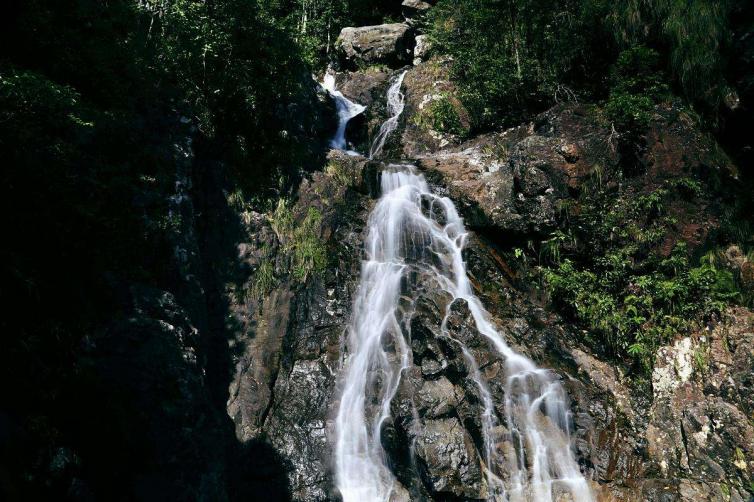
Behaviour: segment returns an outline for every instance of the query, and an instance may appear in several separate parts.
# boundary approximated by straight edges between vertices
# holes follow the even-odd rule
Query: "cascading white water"
[[[567,397],[554,375],[511,349],[491,321],[489,315],[473,292],[461,254],[468,238],[463,222],[450,199],[432,194],[424,178],[413,166],[392,164],[383,171],[381,182],[382,194],[369,218],[365,243],[366,259],[362,264],[361,281],[356,295],[347,344],[348,356],[341,373],[342,391],[335,423],[335,470],[337,486],[345,502],[388,502],[393,494],[396,481],[388,466],[381,440],[381,428],[390,416],[390,404],[398,389],[402,373],[412,364],[412,355],[405,335],[409,315],[401,306],[406,297],[413,298],[410,276],[421,276],[435,284],[452,298],[466,300],[477,330],[504,361],[506,378],[503,407],[496,407],[493,396],[470,350],[446,328],[451,301],[441,327],[441,334],[460,346],[467,363],[467,370],[477,385],[483,409],[481,417],[484,446],[481,452],[489,500],[517,502],[562,500],[569,495],[574,502],[593,501],[592,493],[571,451]],[[403,101],[394,83],[389,92]],[[508,430],[501,434],[501,422]],[[392,110],[402,110],[402,103]]]
[[[347,149],[347,142],[345,136],[347,125],[350,120],[360,114],[365,110],[364,106],[351,101],[336,89],[335,79],[335,75],[329,68],[321,84],[322,87],[328,92],[335,102],[338,115],[338,127],[334,137],[331,141],[331,147],[336,149],[343,150],[350,154],[357,155],[358,153]]]
[[[405,106],[405,100],[401,89],[404,78],[407,72],[403,71],[393,82],[388,89],[387,94],[387,109],[389,117],[381,126],[370,148],[369,158],[372,159],[379,155],[384,147],[387,137],[397,128],[399,119]]]

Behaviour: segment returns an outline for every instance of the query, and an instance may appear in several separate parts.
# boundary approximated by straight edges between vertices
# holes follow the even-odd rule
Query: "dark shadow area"
[[[248,501],[259,500],[287,502],[291,500],[286,474],[282,467],[282,460],[278,452],[268,444],[259,440],[254,440],[246,443],[237,445],[234,458],[228,473],[232,479],[237,480],[230,484],[230,499],[234,501]]]
[[[222,285],[238,273],[236,250],[239,225],[224,196],[241,182],[260,192],[279,183],[278,176],[293,184],[307,169],[321,166],[319,104],[310,78],[288,35],[261,23],[252,3],[193,3],[215,30],[207,33],[200,24],[169,23],[178,12],[150,12],[131,0],[41,2],[12,0],[0,21],[0,157],[3,163],[0,219],[7,241],[0,251],[0,299],[6,312],[0,320],[0,500],[18,501],[239,500],[287,500],[286,468],[273,449],[264,443],[240,444],[225,409],[232,366],[227,340],[235,334],[225,323],[228,311]],[[194,42],[222,33],[239,48],[212,60],[204,59]],[[222,91],[208,95],[201,64],[208,62],[211,75],[222,80]],[[253,91],[256,108],[253,114],[242,108]],[[272,61],[284,71],[285,78],[265,65]]]

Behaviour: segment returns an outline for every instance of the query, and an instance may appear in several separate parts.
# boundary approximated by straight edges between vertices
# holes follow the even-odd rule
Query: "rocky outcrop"
[[[328,440],[329,407],[332,403],[344,334],[349,318],[352,291],[359,268],[361,228],[364,223],[368,194],[376,190],[374,167],[363,159],[349,156],[341,152],[332,152],[326,172],[315,173],[301,184],[296,202],[289,208],[293,227],[299,226],[314,209],[320,216],[310,235],[326,249],[328,266],[303,278],[293,275],[291,254],[297,242],[291,242],[273,215],[248,215],[247,241],[238,245],[239,253],[246,257],[249,271],[242,285],[228,292],[235,323],[250,327],[248,331],[241,331],[232,342],[235,354],[235,373],[231,380],[228,413],[236,424],[236,436],[243,441],[262,438],[283,457],[287,467],[288,483],[294,500],[331,500],[333,483],[330,474],[330,444]],[[259,277],[259,269],[271,262],[276,283],[269,290],[257,295],[237,295],[235,291],[253,291]]]
[[[450,78],[451,62],[444,58],[432,58],[426,61],[415,61],[415,66],[409,70],[404,80],[404,91],[406,99],[406,105],[403,117],[403,128],[400,140],[402,148],[400,155],[407,158],[418,158],[426,154],[457,146],[461,143],[461,138],[446,131],[440,131],[435,128],[433,113],[438,103],[449,103],[462,127],[470,128],[468,113],[457,98],[457,88]],[[414,57],[422,60],[429,57],[430,48],[426,35],[421,35],[417,38]]]
[[[396,71],[377,66],[373,66],[362,70],[350,72],[341,72],[336,75],[336,85],[338,90],[349,99],[366,107],[364,112],[350,120],[347,127],[346,134],[350,141],[358,151],[368,151],[373,138],[386,118],[387,113],[384,96],[392,78],[396,75]]]
[[[354,27],[344,28],[340,33],[337,44],[342,63],[346,68],[355,69],[380,64],[394,68],[398,68],[411,62],[414,42],[412,30],[406,23],[395,23],[382,25],[353,28]]]
[[[582,134],[589,127],[588,109],[566,108],[552,111],[542,117],[538,127],[534,124],[475,139],[462,145],[419,157],[420,166],[432,174],[437,183],[447,187],[451,196],[461,204],[468,223],[477,227],[493,227],[504,234],[545,234],[556,226],[560,203],[570,197],[570,191],[578,187],[580,180],[589,175],[596,165],[615,165],[616,160],[607,143],[608,132],[596,127],[591,135]]]
[[[431,9],[432,5],[431,3],[421,0],[404,0],[401,5],[401,11],[405,18],[410,22],[426,14]]]
[[[754,314],[741,308],[729,310],[724,321],[708,332],[681,339],[658,352],[652,377],[653,399],[647,432],[649,458],[658,466],[664,478],[685,478],[679,488],[689,500],[716,499],[725,493],[730,500],[744,501],[753,495],[749,492],[754,472],[754,426],[751,422],[754,387],[754,353],[751,348],[754,341]]]

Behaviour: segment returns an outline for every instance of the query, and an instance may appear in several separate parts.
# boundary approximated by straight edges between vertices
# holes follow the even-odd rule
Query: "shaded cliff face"
[[[604,126],[598,107],[561,105],[518,128],[461,142],[459,138],[433,131],[417,118],[427,93],[423,72],[433,74],[433,85],[450,86],[438,79],[438,62],[417,65],[406,77],[407,111],[401,119],[401,139],[396,146],[415,159],[438,193],[450,195],[474,230],[465,255],[473,285],[496,325],[514,347],[557,375],[570,397],[576,455],[599,500],[750,500],[753,462],[751,410],[752,378],[752,313],[742,308],[728,310],[706,329],[680,336],[656,352],[649,382],[642,384],[630,370],[584,342],[578,330],[544,305],[524,280],[526,272],[504,258],[518,242],[547,235],[563,216],[558,207],[575,196],[598,165],[607,173],[621,170],[609,127]],[[247,290],[252,288],[266,262],[272,261],[277,282],[266,295],[231,304],[236,320],[250,329],[232,343],[238,348],[228,407],[239,439],[262,438],[282,456],[293,500],[337,500],[332,471],[333,415],[338,399],[338,374],[344,354],[344,342],[359,272],[366,219],[375,197],[376,178],[384,165],[332,152],[328,168],[303,184],[290,208],[295,223],[303,225],[312,206],[323,215],[314,231],[330,260],[318,274],[294,277],[295,243],[277,229],[274,215],[249,215],[248,240],[238,248],[248,265]],[[422,289],[412,307],[411,348],[414,365],[405,374],[391,408],[392,418],[383,430],[383,443],[398,481],[397,499],[477,500],[485,498],[484,475],[479,460],[481,399],[462,355],[438,336],[448,298],[430,288]],[[622,181],[638,194],[645,193],[684,173],[733,173],[731,164],[682,112],[672,106],[657,109],[648,137],[643,174]],[[709,236],[718,231],[718,209],[713,197],[702,194],[671,203],[675,223],[658,245],[660,253],[681,239],[693,249],[703,247]],[[501,361],[478,335],[462,301],[452,304],[448,328],[471,347],[495,395],[502,401]],[[364,71],[339,75],[339,87],[352,98],[380,95],[388,78],[366,78]]]

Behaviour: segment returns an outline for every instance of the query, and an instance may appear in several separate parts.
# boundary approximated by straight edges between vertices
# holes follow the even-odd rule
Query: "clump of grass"
[[[351,187],[357,184],[359,177],[358,169],[354,163],[346,161],[342,162],[338,161],[330,161],[325,168],[325,173],[335,179],[340,183],[348,187]]]
[[[328,262],[326,245],[320,236],[320,229],[323,216],[319,209],[312,207],[308,208],[306,215],[301,222],[297,222],[287,201],[281,198],[275,210],[269,218],[273,229],[281,242],[283,251],[290,257],[292,274],[297,281],[304,282],[312,275],[321,275],[327,267]]]
[[[268,217],[273,230],[282,243],[291,238],[294,225],[294,219],[292,211],[287,200],[283,198],[278,200],[276,208],[273,213]]]
[[[322,215],[320,211],[315,208],[310,207],[304,220],[294,231],[294,237],[292,245],[293,249],[293,267],[292,267],[294,278],[302,282],[306,280],[310,275],[321,275],[324,271],[328,263],[326,247],[324,242],[319,236],[319,229],[322,219]]]
[[[274,274],[274,267],[272,261],[266,258],[260,265],[255,273],[250,290],[251,297],[255,299],[261,298],[270,292],[277,284],[277,280]]]

